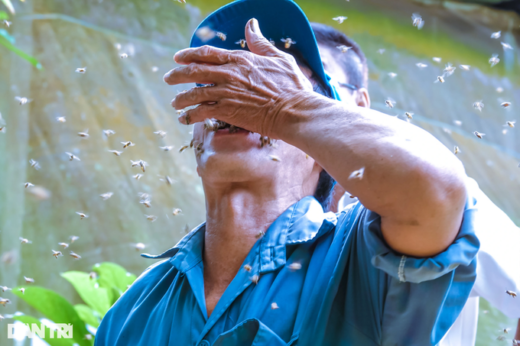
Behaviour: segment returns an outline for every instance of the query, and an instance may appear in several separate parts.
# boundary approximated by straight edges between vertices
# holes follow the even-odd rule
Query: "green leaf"
[[[100,322],[99,314],[86,305],[82,304],[76,304],[78,305],[74,305],[74,308],[78,314],[81,319],[87,324],[98,329]]]
[[[30,63],[34,66],[39,69],[42,69],[42,66],[37,59],[29,55],[16,47],[4,37],[0,35],[0,45],[2,45]]]
[[[48,319],[56,323],[71,323],[73,327],[74,340],[81,345],[89,345],[88,340],[83,340],[83,336],[88,333],[85,324],[81,319],[71,304],[63,297],[54,291],[43,288],[43,287],[34,286],[32,287],[26,287],[24,293],[20,292],[17,288],[13,289],[12,292],[31,306],[40,312]]]
[[[10,0],[2,0],[2,1],[4,4],[13,15],[15,12],[14,8]]]
[[[15,42],[15,38],[8,33],[5,29],[0,29],[0,36],[2,36],[6,39],[12,44],[16,43]]]
[[[75,342],[75,339],[57,338],[56,332],[54,334],[54,338],[50,338],[50,328],[45,326],[45,338],[41,338],[51,346],[73,346]],[[41,322],[37,319],[31,316],[25,315],[14,315],[13,319],[21,322],[27,324],[37,324],[41,329]],[[73,334],[74,337],[74,331]]]
[[[9,18],[8,12],[7,14],[5,11],[0,11],[0,20],[8,20]]]
[[[115,302],[123,292],[125,292],[128,286],[132,284],[136,280],[136,276],[132,274],[127,272],[125,268],[114,263],[108,262],[102,262],[104,263],[94,265],[93,269],[98,275],[98,282],[101,287],[110,288],[115,288],[118,293],[113,302]]]
[[[97,281],[90,278],[89,274],[77,271],[71,271],[60,274],[72,284],[80,296],[86,304],[99,313],[102,318],[110,308],[109,295],[106,288],[100,286]]]

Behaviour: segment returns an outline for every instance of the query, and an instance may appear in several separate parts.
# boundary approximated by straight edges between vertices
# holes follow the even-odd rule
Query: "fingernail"
[[[250,22],[251,31],[255,32],[253,33],[258,33],[260,31],[258,25],[258,21],[254,18],[252,18]]]

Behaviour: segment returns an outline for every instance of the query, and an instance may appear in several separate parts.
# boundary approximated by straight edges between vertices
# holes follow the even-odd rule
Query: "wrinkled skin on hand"
[[[177,95],[172,102],[172,106],[179,109],[200,104],[197,108],[182,113],[178,120],[183,124],[201,122],[208,118],[214,118],[242,128],[274,138],[279,138],[276,133],[277,124],[282,124],[282,109],[313,92],[312,84],[303,73],[292,56],[275,48],[261,33],[256,19],[252,19],[246,24],[245,35],[250,51],[231,51],[208,46],[185,49],[177,53],[174,58],[177,63],[183,65],[168,72],[164,77],[165,82],[170,85],[189,83],[214,84],[210,87],[196,87]]]

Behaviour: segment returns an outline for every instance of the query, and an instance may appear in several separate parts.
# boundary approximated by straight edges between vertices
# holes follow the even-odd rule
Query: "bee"
[[[211,119],[207,118],[204,121],[204,129],[217,132],[219,128],[219,123]]]
[[[269,158],[273,161],[277,162],[281,162],[281,160],[278,156],[274,155],[269,155]]]
[[[512,128],[516,127],[515,126],[516,121],[508,121],[507,120],[506,125]]]
[[[114,192],[109,192],[105,193],[100,195],[100,196],[103,200],[107,200],[112,197],[113,193]]]
[[[254,275],[249,278],[253,283],[257,284],[259,280],[259,275]]]
[[[134,245],[134,249],[135,247],[136,251],[140,251],[144,250],[146,246],[144,245],[146,244],[140,243],[137,243]]]
[[[144,175],[140,174],[137,174],[132,177],[137,180],[138,180]]]
[[[65,249],[69,247],[69,244],[67,243],[61,242],[57,244],[62,247],[64,248],[62,249]]]
[[[505,340],[505,336],[501,335],[497,337],[498,342],[499,341],[501,341]]]
[[[508,332],[512,329],[510,328],[505,328],[500,330],[504,332],[502,333],[508,334]]]
[[[130,141],[125,141],[127,142],[121,142],[122,145],[123,143],[123,147],[124,149],[131,146],[135,146],[135,143],[134,143]]]
[[[433,57],[432,60],[437,63],[440,63],[442,60],[442,58],[438,57]]]
[[[77,213],[80,217],[80,219],[88,218],[89,216],[86,214],[82,212],[76,212],[76,215]]]
[[[391,78],[395,78],[398,74],[393,72],[389,72],[391,73],[388,73],[388,76]]]
[[[40,168],[39,163],[36,161],[32,159],[31,158],[29,162],[31,166],[32,167],[37,170],[41,169]]]
[[[386,50],[387,49],[378,49],[378,53],[382,55],[382,53],[383,55]]]
[[[478,101],[474,102],[473,107],[478,110],[481,111],[482,111],[482,108],[484,108],[484,105],[481,99],[480,101]]]
[[[6,127],[4,126],[0,126],[0,132],[3,133],[5,132]]]
[[[461,69],[466,70],[464,71],[469,71],[471,67],[468,65],[459,65]]]
[[[143,172],[145,172],[145,169],[148,165],[148,163],[142,160],[134,161],[130,160],[131,162],[131,167],[133,167],[140,166]]]
[[[95,272],[91,272],[89,273],[89,277],[92,281],[93,280],[97,279],[97,273]]]
[[[61,252],[59,251],[52,250],[53,254],[52,254],[57,260],[59,256],[63,256]]]
[[[178,214],[182,213],[182,210],[179,208],[174,208],[172,212],[172,215],[175,216],[180,215]]]
[[[235,42],[235,44],[239,44],[241,47],[242,48],[246,48],[247,41],[244,39],[240,39],[239,41]]]
[[[363,177],[365,168],[363,166],[361,169],[357,170],[354,171],[350,174],[349,179],[362,179]]]
[[[23,244],[30,244],[33,242],[25,238],[19,237],[19,239],[22,245]]]
[[[260,231],[256,234],[256,238],[260,238],[266,234],[262,231]]]
[[[342,24],[347,18],[348,20],[348,17],[342,16],[338,16],[331,19],[338,22],[338,24]]]
[[[417,13],[414,13],[412,16],[412,22],[413,26],[417,27],[420,31],[424,25],[424,21],[421,16]]]
[[[181,153],[185,150],[191,147],[188,145],[184,145],[179,149],[179,153]]]
[[[419,69],[423,69],[427,67],[429,65],[422,63],[417,63],[416,65]]]
[[[108,152],[112,153],[117,156],[120,156],[123,152],[115,150],[108,150]]]
[[[511,102],[506,102],[508,101],[501,103],[501,106],[504,108],[509,108],[507,107],[511,106]]]
[[[24,279],[26,283],[33,283],[36,281],[32,278],[26,277],[24,275]]]
[[[455,146],[454,149],[454,153],[455,155],[459,153],[460,151],[459,147],[457,146]]]
[[[414,113],[409,112],[405,112],[406,117],[409,119],[413,119],[413,115]]]
[[[442,128],[444,132],[450,134],[451,136],[452,132],[450,129],[446,128]]]
[[[287,39],[282,38],[281,41],[285,43],[284,44],[285,49],[289,49],[292,44],[296,44],[297,42],[292,40],[291,38],[285,38]]]
[[[128,58],[128,54],[126,53],[121,53],[120,56],[121,59],[125,59]]]
[[[144,198],[142,199],[141,199],[139,203],[144,205],[145,207],[150,208],[151,206],[151,200],[148,198]]]
[[[56,117],[56,120],[59,122],[64,123],[66,122],[66,118],[64,117]]]
[[[75,241],[79,239],[79,237],[77,236],[70,236],[70,242],[71,244],[75,242]]]
[[[245,264],[243,268],[245,268],[243,269],[249,272],[253,269],[252,268],[249,264],[246,264],[246,266]]]
[[[200,155],[204,153],[203,144],[201,141],[195,148],[195,149],[197,153],[197,155]]]
[[[151,215],[147,215],[145,214],[146,219],[151,222],[155,222],[157,220],[157,216]]]
[[[158,147],[162,150],[166,151],[170,151],[175,147],[173,146],[165,146],[163,147]]]
[[[510,296],[514,298],[516,298],[517,294],[516,292],[507,290],[505,292]]]
[[[499,32],[495,32],[491,34],[491,38],[493,39],[497,39],[501,37],[501,31],[497,31]]]
[[[12,22],[6,21],[8,20],[3,20],[4,25],[8,28],[11,26]]]
[[[513,346],[518,346],[519,345],[519,341],[515,339],[511,340],[513,341]]]
[[[106,129],[108,130],[103,130],[103,133],[107,138],[116,133],[114,132],[116,131],[114,131],[110,129]]]
[[[279,309],[279,307],[276,302],[272,302],[274,303],[271,303],[271,308],[272,310]]]
[[[451,76],[449,75],[453,74],[456,69],[456,67],[455,67],[450,63],[448,63],[445,67],[444,72],[446,72],[446,76]]]
[[[271,39],[269,39],[269,41],[274,47],[276,45],[275,41]]]
[[[159,137],[163,138],[165,137],[167,133],[164,131],[160,130],[153,133],[159,136]]]
[[[10,290],[12,289],[6,286],[0,286],[0,290],[1,288],[2,292],[5,292]]]
[[[33,187],[35,185],[29,182],[26,182],[24,185],[25,188]]]
[[[202,42],[206,42],[214,38],[215,36],[215,32],[209,27],[207,25],[196,30],[195,34]]]
[[[499,59],[497,54],[494,54],[489,60],[489,62],[491,66],[492,67],[493,67],[499,63],[500,61],[500,59]]]
[[[388,108],[393,108],[396,102],[390,99],[386,99],[388,100],[385,100],[385,103]]]
[[[83,73],[85,73],[87,69],[86,67],[81,67],[83,68],[78,68],[74,71],[77,73],[85,74]]]
[[[81,161],[78,157],[71,153],[69,152],[64,153],[69,157],[69,161],[78,160],[76,161]]]
[[[15,100],[19,102],[20,105],[24,105],[31,102],[32,100],[29,99],[25,97],[21,97],[17,96],[16,95]]]
[[[439,83],[444,83],[445,81],[444,76],[438,76],[435,82],[436,83],[441,82]]]
[[[195,141],[194,137],[190,142],[189,147],[189,148],[193,148]]]
[[[69,255],[75,259],[77,260],[81,259],[81,256],[71,251]]]
[[[226,41],[227,37],[227,35],[221,32],[217,32],[216,35],[217,37],[223,41]]]
[[[2,298],[0,296],[0,305],[3,305],[5,308],[6,304],[10,304],[12,302],[8,299]]]
[[[89,138],[88,129],[83,132],[78,132],[78,136],[82,137],[83,138]]]
[[[482,139],[485,134],[483,133],[479,133],[478,131],[474,131],[474,135],[480,139]]]
[[[288,268],[291,270],[300,270],[302,267],[301,263],[296,262],[292,262],[294,263],[289,264]]]

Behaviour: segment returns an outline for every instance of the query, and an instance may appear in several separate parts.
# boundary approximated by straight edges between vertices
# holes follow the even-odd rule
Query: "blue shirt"
[[[150,258],[165,259],[149,267],[122,296],[104,317],[95,337],[95,346],[174,345],[266,345],[319,345],[369,346],[382,345],[436,345],[455,321],[469,295],[475,279],[476,259],[479,243],[472,229],[475,199],[468,198],[460,231],[454,243],[442,253],[429,258],[414,258],[397,254],[384,241],[380,226],[380,216],[357,203],[338,213],[325,213],[314,197],[305,197],[280,215],[251,249],[243,264],[251,267],[250,271],[241,269],[227,288],[209,318],[205,304],[202,257],[204,245],[205,223],[188,234],[173,248],[158,256],[144,255]],[[255,274],[260,278],[255,284]],[[272,309],[272,302],[279,307]]]

